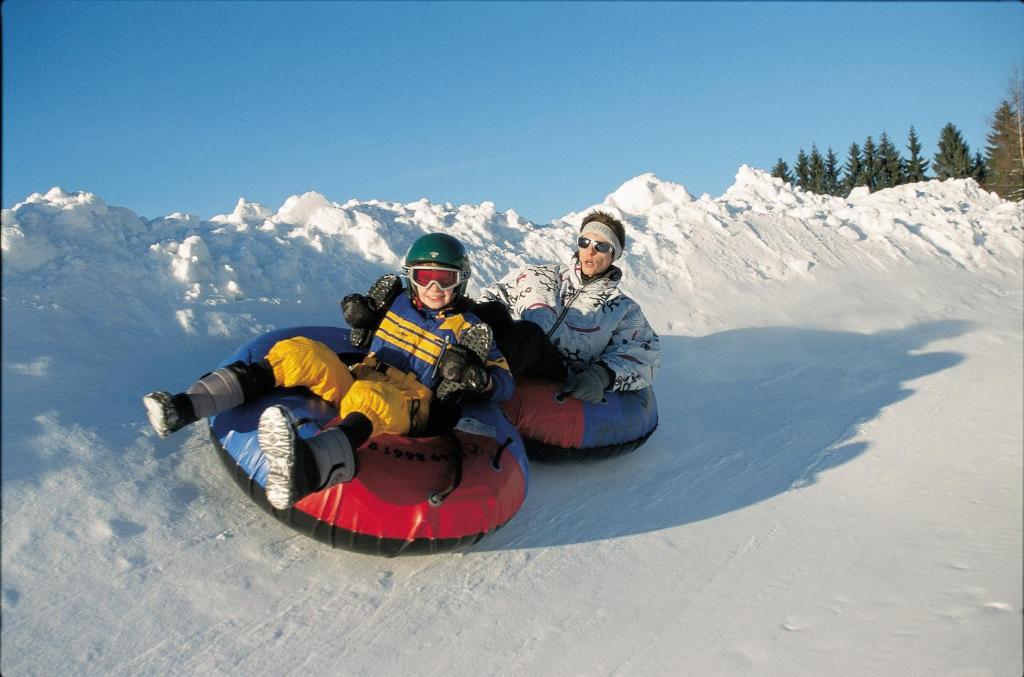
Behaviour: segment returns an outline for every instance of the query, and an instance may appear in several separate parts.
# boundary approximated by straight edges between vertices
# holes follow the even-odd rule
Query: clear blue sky
[[[886,131],[901,149],[913,124],[930,158],[943,124],[956,123],[973,150],[983,150],[989,116],[1004,97],[1013,67],[1024,62],[1024,6],[1018,3],[524,3],[72,2],[6,0],[3,12],[3,207],[56,185],[68,190],[87,190],[150,218],[184,210],[204,218],[231,211],[240,195],[276,209],[288,196],[315,189],[330,198],[477,203],[488,200],[540,223],[598,202],[625,180],[646,171],[685,185],[693,193],[722,194],[742,163],[769,169],[780,156],[791,162],[801,147],[833,147],[842,160],[850,143]]]

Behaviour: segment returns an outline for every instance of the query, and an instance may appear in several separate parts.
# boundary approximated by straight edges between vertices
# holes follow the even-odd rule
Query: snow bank
[[[1023,234],[1021,204],[1004,201],[967,180],[913,184],[874,193],[855,192],[848,200],[806,193],[746,165],[738,171],[735,184],[720,197],[694,199],[683,186],[646,174],[628,180],[601,203],[541,226],[521,219],[514,211],[498,212],[493,203],[462,205],[349,200],[341,205],[314,191],[288,198],[276,212],[240,197],[233,211],[207,220],[179,212],[148,222],[126,208],[109,206],[90,192],[69,193],[57,187],[2,211],[4,282],[13,287],[49,279],[44,292],[64,301],[86,294],[94,306],[99,298],[123,313],[122,303],[109,292],[109,278],[131,279],[162,300],[187,332],[226,332],[224,322],[191,307],[241,301],[300,302],[311,299],[336,298],[399,266],[409,244],[423,233],[444,230],[464,241],[471,251],[476,270],[470,293],[522,263],[567,260],[584,214],[598,207],[622,217],[627,224],[627,255],[621,262],[629,286],[649,287],[666,293],[679,288],[693,292],[714,287],[722,280],[734,284],[806,278],[827,269],[860,269],[932,263],[974,270],[989,268],[1011,274],[1020,268]],[[190,308],[192,321],[180,321],[182,310]]]
[[[567,215],[552,226],[563,226],[557,236],[563,242],[571,239],[586,213],[596,208],[611,212],[627,222],[627,256],[619,262],[635,287],[654,288],[669,296],[679,289],[693,294],[719,287],[722,282],[735,286],[811,278],[825,271],[875,270],[922,265],[937,265],[972,270],[991,269],[1000,274],[1017,274],[1024,249],[1024,214],[1021,203],[1010,203],[982,190],[973,180],[930,181],[870,193],[858,190],[847,199],[808,193],[759,170],[742,166],[733,185],[717,200],[705,195],[695,201],[683,187],[646,174],[626,182],[601,203]]]
[[[985,192],[970,180],[914,184],[867,194],[858,191],[847,200],[806,193],[745,165],[722,198],[694,200],[684,187],[646,173],[626,182],[601,203],[543,226],[524,221],[513,212],[498,214],[491,202],[478,205],[434,205],[425,200],[404,205],[377,201],[337,203],[314,191],[288,198],[276,212],[240,198],[233,212],[203,221],[180,212],[148,223],[127,209],[109,206],[91,193],[68,193],[56,187],[3,211],[3,258],[6,270],[17,276],[33,272],[50,275],[72,264],[75,252],[85,241],[118,250],[126,272],[163,280],[168,287],[184,288],[185,297],[211,299],[277,295],[299,281],[308,294],[317,292],[327,277],[333,290],[341,261],[349,259],[395,268],[409,243],[421,233],[444,229],[468,243],[481,270],[496,275],[524,260],[565,259],[582,216],[593,208],[605,208],[628,221],[629,256],[623,264],[652,277],[692,277],[696,269],[713,269],[728,277],[782,278],[823,265],[853,265],[883,258],[918,262],[937,260],[968,268],[1009,267],[1022,255],[1022,207]]]

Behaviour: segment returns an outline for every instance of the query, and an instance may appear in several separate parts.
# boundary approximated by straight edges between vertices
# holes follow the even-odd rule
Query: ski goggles
[[[440,290],[445,291],[455,288],[468,278],[468,274],[458,269],[421,266],[406,267],[406,274],[415,285],[425,288],[434,283]]]
[[[602,241],[593,240],[589,238],[581,236],[577,238],[577,244],[580,250],[584,250],[593,245],[597,252],[602,253],[608,253],[614,251],[614,246],[610,243]]]

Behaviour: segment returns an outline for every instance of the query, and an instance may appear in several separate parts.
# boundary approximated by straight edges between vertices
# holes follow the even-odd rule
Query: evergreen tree
[[[892,187],[904,183],[904,161],[884,130],[879,140],[878,153],[878,189]]]
[[[867,186],[873,193],[877,188],[879,181],[879,161],[875,144],[870,134],[865,141],[862,154],[862,161],[861,176],[857,185]]]
[[[911,154],[905,168],[905,177],[906,181],[911,183],[924,181],[928,179],[926,174],[929,162],[921,157],[921,147],[913,125],[910,129],[907,147]]]
[[[1014,108],[1010,101],[1004,101],[993,115],[992,128],[987,137],[986,156],[987,174],[983,182],[984,188],[995,192],[1005,199],[1018,200],[1024,199],[1024,142],[1020,110]]]
[[[809,190],[808,185],[810,181],[810,171],[808,158],[803,149],[800,149],[794,169],[795,177],[798,185],[805,190]]]
[[[840,187],[838,163],[838,159],[831,147],[829,147],[826,155],[825,168],[823,182],[823,190],[825,194],[836,196],[840,195]]]
[[[781,179],[787,183],[794,184],[794,177],[787,164],[782,158],[779,158],[772,170],[772,176]]]
[[[970,150],[961,133],[955,125],[950,122],[941,130],[937,153],[931,163],[938,179],[943,180],[951,178],[967,178],[971,176],[975,168],[971,156]]]
[[[989,172],[988,171],[985,159],[980,152],[976,152],[972,162],[970,176],[980,184],[984,184],[987,178]]]
[[[809,160],[809,190],[817,194],[824,194],[824,188],[823,190],[825,167],[824,160],[817,148],[816,144],[812,144],[812,149]]]
[[[842,183],[842,188],[847,196],[854,188],[859,187],[863,169],[862,156],[860,146],[855,142],[849,147],[847,160],[844,166],[844,177]]]

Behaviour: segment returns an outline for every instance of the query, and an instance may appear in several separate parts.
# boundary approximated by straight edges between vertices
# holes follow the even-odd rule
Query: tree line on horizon
[[[1022,99],[1019,78],[1014,78],[1009,98],[1003,101],[993,114],[984,157],[979,151],[973,154],[959,129],[951,122],[944,126],[939,135],[938,150],[930,161],[921,156],[922,148],[914,126],[910,128],[906,148],[910,156],[903,156],[884,130],[876,142],[870,134],[861,145],[855,142],[849,147],[845,163],[840,167],[838,158],[830,146],[824,156],[813,142],[809,154],[801,148],[792,168],[780,157],[772,170],[772,175],[804,190],[818,194],[846,197],[856,188],[867,187],[870,191],[932,179],[973,178],[984,188],[1006,199],[1019,201],[1024,199],[1024,136],[1022,132]]]

